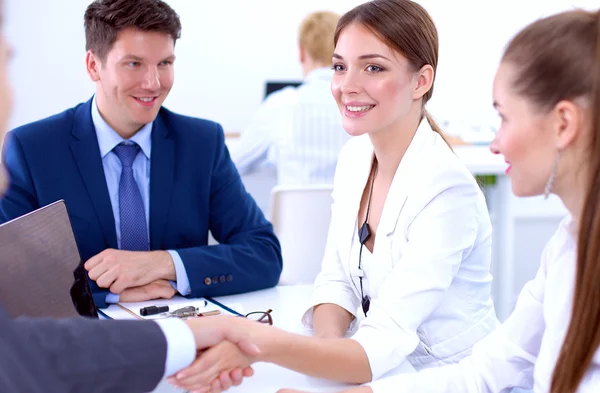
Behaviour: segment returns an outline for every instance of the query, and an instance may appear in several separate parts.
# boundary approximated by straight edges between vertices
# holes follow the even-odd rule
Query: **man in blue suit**
[[[99,308],[118,301],[139,301],[172,297],[176,292],[193,296],[218,296],[267,288],[277,284],[282,266],[280,247],[271,226],[243,186],[225,145],[221,125],[210,121],[178,115],[161,106],[173,84],[174,47],[181,30],[179,16],[162,0],[96,0],[86,9],[85,18],[87,72],[96,85],[96,94],[89,101],[51,117],[15,129],[7,136],[4,160],[12,178],[9,191],[0,203],[0,220],[7,221],[60,199],[66,202],[80,253],[93,285],[94,298]],[[207,246],[209,230],[220,245]]]

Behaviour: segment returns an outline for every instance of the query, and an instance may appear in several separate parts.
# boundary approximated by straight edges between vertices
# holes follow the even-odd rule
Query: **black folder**
[[[41,317],[73,317],[79,315],[98,318],[97,310],[94,304],[86,273],[78,250],[65,203],[61,200],[0,225],[0,303],[12,317],[22,316]]]

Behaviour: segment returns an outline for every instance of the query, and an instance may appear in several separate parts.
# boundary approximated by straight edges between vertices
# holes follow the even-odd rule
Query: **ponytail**
[[[590,169],[585,203],[581,212],[578,238],[577,261],[571,320],[552,376],[551,393],[575,393],[589,367],[600,344],[600,157],[600,9],[596,14],[596,24],[593,85],[590,97],[591,101],[592,131],[591,142]]]
[[[423,108],[423,114],[433,131],[439,134],[441,137],[452,150],[452,147],[448,141],[440,127],[437,124],[433,118],[425,108]]]

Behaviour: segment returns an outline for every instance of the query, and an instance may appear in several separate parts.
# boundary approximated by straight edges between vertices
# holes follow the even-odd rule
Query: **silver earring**
[[[557,150],[556,154],[555,159],[552,166],[551,171],[544,188],[544,199],[547,199],[552,189],[553,184],[555,179],[558,166],[558,164],[560,157],[560,151]]]

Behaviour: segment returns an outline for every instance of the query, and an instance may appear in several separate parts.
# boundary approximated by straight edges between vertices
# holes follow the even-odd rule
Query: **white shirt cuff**
[[[106,298],[105,299],[106,303],[110,304],[114,304],[119,303],[120,297],[120,295],[119,294],[115,294],[111,292],[112,293],[107,294]]]
[[[377,327],[369,325],[369,319],[374,319],[370,314],[369,317],[362,321],[357,331],[351,338],[356,341],[361,345],[367,356],[372,374],[372,380],[377,380],[390,371],[403,364],[409,364],[407,358],[409,354],[413,353],[418,344],[418,336],[415,334],[407,334],[401,329],[396,329],[395,335],[387,332],[393,332],[392,328],[386,327],[387,331]],[[381,345],[382,341],[388,343],[387,345]],[[368,312],[373,313],[372,309]]]
[[[174,266],[176,273],[176,284],[175,288],[182,296],[186,296],[191,293],[191,289],[188,276],[181,258],[177,252],[173,250],[167,250],[171,257],[173,261]]]
[[[175,318],[155,321],[161,329],[167,341],[167,354],[165,364],[165,372],[162,378],[170,376],[190,365],[196,357],[196,342],[192,331],[184,321]]]
[[[358,317],[357,314],[357,309],[360,304],[360,300],[356,298],[353,293],[345,293],[343,289],[332,286],[324,286],[320,287],[316,287],[312,294],[311,305],[304,313],[301,319],[302,325],[307,329],[314,329],[313,324],[313,317],[314,307],[321,304],[334,304],[343,308],[355,317],[351,323],[348,330],[352,331],[355,329]]]

